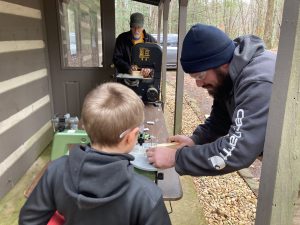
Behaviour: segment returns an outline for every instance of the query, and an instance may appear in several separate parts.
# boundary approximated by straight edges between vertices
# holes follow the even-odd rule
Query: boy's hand
[[[155,167],[157,168],[164,169],[170,168],[175,166],[175,156],[177,149],[170,148],[164,147],[156,147],[154,148],[149,148],[146,152],[149,162]]]

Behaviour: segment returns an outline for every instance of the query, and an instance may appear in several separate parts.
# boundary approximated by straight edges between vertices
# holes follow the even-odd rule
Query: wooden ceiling
[[[160,1],[161,0],[133,0],[135,1],[148,4],[154,5],[158,6]]]

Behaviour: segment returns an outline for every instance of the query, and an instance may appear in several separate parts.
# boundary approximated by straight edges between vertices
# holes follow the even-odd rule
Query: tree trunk
[[[264,34],[264,38],[263,36],[266,45],[269,49],[273,47],[272,44],[273,35],[274,19],[274,14],[275,0],[268,0],[267,10],[266,15],[265,21]]]

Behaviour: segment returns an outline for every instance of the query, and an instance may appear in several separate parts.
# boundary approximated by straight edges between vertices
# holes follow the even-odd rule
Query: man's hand
[[[164,147],[156,147],[154,148],[149,148],[146,152],[149,162],[155,167],[157,168],[164,169],[170,168],[175,166],[175,156],[177,149],[170,148]]]
[[[191,146],[195,145],[194,141],[190,138],[186,136],[182,135],[177,135],[169,137],[169,141],[172,142],[177,142],[179,143],[178,148],[181,148],[185,146]]]
[[[131,65],[131,67],[129,73],[130,74],[135,74],[135,72],[139,72],[141,76],[143,76],[145,78],[151,77],[151,75],[152,69],[150,68],[141,68],[140,72],[139,69],[140,68],[136,65]]]
[[[138,69],[139,69],[137,65],[131,65],[130,72],[131,75],[133,71],[138,71]]]
[[[141,71],[141,75],[145,78],[151,77],[150,76],[150,74],[152,70],[149,68],[142,68]]]

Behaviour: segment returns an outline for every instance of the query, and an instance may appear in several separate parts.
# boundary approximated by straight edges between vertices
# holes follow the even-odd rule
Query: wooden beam
[[[0,82],[0,94],[2,94],[3,93],[27,84],[31,82],[33,82],[39,79],[41,79],[47,76],[47,70],[48,69],[44,68],[42,69],[25,74],[9,79],[4,81]]]
[[[39,9],[36,9],[24,6],[17,4],[11,3],[4,1],[0,1],[0,13],[4,13],[13,15],[27,17],[37,19],[42,19],[41,12]]]
[[[157,38],[157,42],[159,45],[160,41],[161,25],[162,16],[163,8],[163,3],[161,0],[158,7],[158,23]]]
[[[28,50],[41,49],[45,47],[45,44],[43,40],[19,40],[17,41],[0,41],[0,53],[7,53],[19,51],[24,51]]]
[[[29,116],[36,112],[37,111],[41,108],[50,103],[50,96],[48,95],[46,95],[33,103],[29,105],[23,109],[12,115],[8,118],[2,121],[0,121],[0,135],[1,135],[5,132],[10,129],[18,123],[19,123],[23,120],[24,120]]]
[[[184,74],[180,61],[183,40],[186,34],[186,24],[187,12],[188,0],[179,0],[179,15],[178,22],[179,20],[178,29],[178,40],[177,63],[176,84],[176,91],[175,96],[176,94],[175,100],[176,98],[175,105],[174,125],[174,129],[173,134],[180,134],[182,129],[182,115],[183,107],[182,109],[183,103],[184,81]]]
[[[295,205],[299,198],[300,166],[300,103],[300,73],[299,69],[300,57],[300,26],[299,13],[300,1],[296,0],[285,1],[283,16],[280,39],[276,66],[276,70],[272,92],[269,115],[262,166],[262,174],[260,184],[256,221],[255,225],[288,225],[292,223],[295,212]]]
[[[167,53],[167,44],[168,26],[169,8],[170,4],[170,0],[164,0],[163,7],[163,38],[164,36],[163,43],[163,53],[162,60],[162,64],[161,87],[161,99],[165,104],[166,94],[166,71]]]

